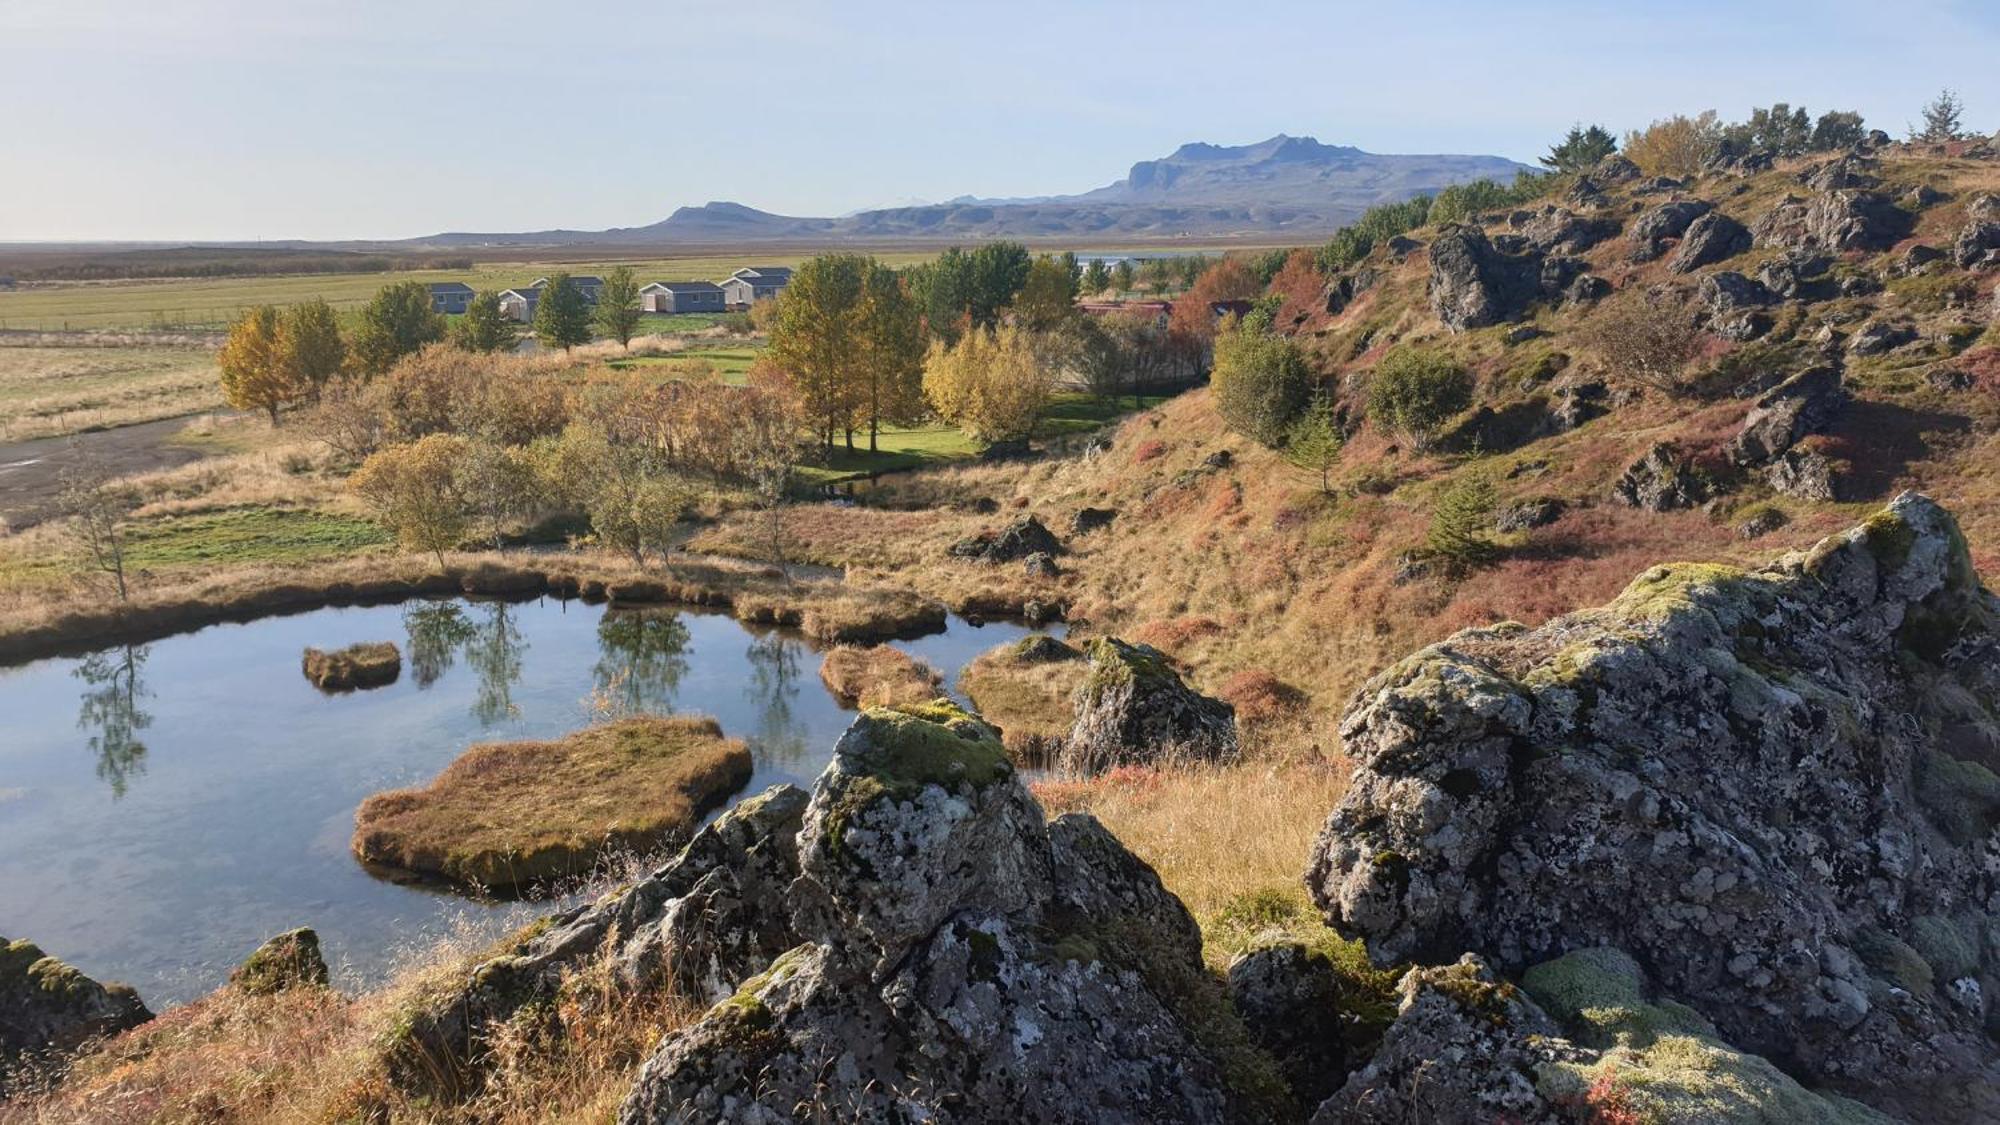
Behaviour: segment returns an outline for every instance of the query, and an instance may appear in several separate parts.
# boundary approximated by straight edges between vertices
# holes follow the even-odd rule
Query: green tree
[[[1860,113],[1851,111],[1830,111],[1821,115],[1815,124],[1809,148],[1815,151],[1829,151],[1850,148],[1859,144],[1865,139],[1864,119]]]
[[[1377,364],[1368,389],[1368,411],[1377,424],[1401,436],[1413,448],[1421,452],[1431,447],[1444,424],[1470,404],[1473,383],[1469,374],[1442,352],[1411,346],[1394,348]]]
[[[1106,266],[1102,257],[1093,258],[1083,272],[1081,282],[1081,291],[1086,294],[1094,295],[1102,293],[1112,285],[1112,273]]]
[[[1617,150],[1617,139],[1611,132],[1599,125],[1583,126],[1579,123],[1572,126],[1561,141],[1551,147],[1550,151],[1539,162],[1552,171],[1561,174],[1570,174],[1586,171]]]
[[[292,307],[284,314],[278,334],[278,359],[292,383],[309,401],[318,402],[323,389],[344,367],[347,349],[341,336],[334,310],[324,299],[315,299]]]
[[[541,479],[536,458],[529,448],[473,437],[464,448],[452,480],[480,537],[500,548],[509,524],[531,516],[541,504]]]
[[[1789,157],[1805,152],[1811,144],[1813,132],[1812,121],[1805,107],[1793,107],[1780,101],[1767,108],[1755,107],[1745,122],[1729,127],[1724,134],[1732,150],[1740,152],[1767,151],[1779,156]]]
[[[353,360],[360,371],[371,376],[386,371],[398,360],[446,337],[447,319],[436,311],[427,284],[416,281],[407,281],[383,287],[361,312],[351,351]]]
[[[641,320],[639,285],[629,267],[620,266],[612,270],[604,277],[595,313],[595,321],[605,335],[617,340],[623,346],[627,347]]]
[[[1217,336],[1211,385],[1218,412],[1232,430],[1273,449],[1283,443],[1290,425],[1311,396],[1313,379],[1301,348],[1293,339],[1269,333],[1266,319],[1252,316],[1233,323]]]
[[[1111,284],[1113,289],[1120,293],[1128,292],[1132,290],[1137,281],[1135,269],[1131,260],[1129,258],[1120,260],[1111,272]]]
[[[225,400],[235,408],[265,410],[273,426],[279,425],[279,410],[300,401],[303,391],[284,360],[283,316],[275,306],[265,305],[246,310],[232,326],[217,359]]]
[[[648,551],[664,556],[671,550],[676,529],[698,503],[701,493],[669,471],[658,448],[650,442],[612,431],[591,421],[574,422],[557,441],[548,468],[551,491],[567,497],[587,514],[598,541],[644,565]]]
[[[1963,135],[1962,126],[1963,103],[1956,91],[1946,88],[1922,109],[1922,126],[1910,126],[1910,136],[1912,140],[1926,142],[1942,142],[1960,139]]]
[[[975,327],[989,328],[996,324],[1001,311],[1011,306],[1027,281],[1033,260],[1026,247],[1018,242],[996,241],[983,244],[967,255],[971,278],[970,302],[968,308],[971,322]]]
[[[1301,471],[1317,477],[1322,494],[1332,496],[1331,473],[1338,464],[1344,445],[1344,437],[1330,396],[1321,393],[1287,430],[1284,452],[1287,461]]]
[[[1026,278],[1013,306],[1017,323],[1035,332],[1050,332],[1068,323],[1076,316],[1077,276],[1072,266],[1062,257],[1045,255],[1032,262]]]
[[[1441,492],[1436,502],[1426,540],[1427,553],[1442,563],[1452,574],[1460,574],[1491,560],[1493,545],[1487,535],[1497,501],[1495,486],[1484,471],[1473,470],[1462,473]]]
[[[895,270],[869,262],[859,311],[859,412],[868,432],[868,449],[876,452],[882,423],[911,423],[922,417],[926,406],[921,387],[926,346],[920,311]]]
[[[558,273],[546,281],[538,298],[533,327],[538,340],[546,347],[567,350],[588,343],[591,337],[591,311],[586,297],[567,273]]]
[[[478,353],[492,353],[512,349],[516,342],[517,331],[512,320],[502,312],[499,292],[487,290],[478,292],[468,305],[467,310],[452,330],[452,343],[461,350]]]
[[[867,354],[861,314],[874,261],[861,255],[836,253],[815,256],[800,265],[780,296],[767,354],[801,404],[828,451],[833,448],[835,434],[846,429],[852,448],[851,427],[859,400],[859,372]]]

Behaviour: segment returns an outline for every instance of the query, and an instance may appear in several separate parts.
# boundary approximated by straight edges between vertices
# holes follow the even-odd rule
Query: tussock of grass
[[[651,851],[690,833],[702,816],[748,782],[753,765],[743,742],[725,738],[713,719],[677,718],[629,718],[578,732],[559,740],[480,744],[469,749],[425,787],[378,793],[363,802],[356,815],[354,853],[365,862],[414,871],[484,888],[514,891],[587,871],[605,854],[621,850]]]
[[[303,652],[302,667],[305,677],[323,692],[349,691],[383,686],[394,682],[401,672],[401,654],[393,642],[358,643],[332,652],[309,647]]]
[[[865,709],[923,704],[939,696],[942,689],[941,677],[927,665],[894,648],[879,644],[866,646],[839,645],[829,650],[822,659],[820,675],[827,688],[846,705]]]
[[[1019,760],[1032,763],[1044,760],[1058,749],[1074,723],[1074,694],[1089,672],[1086,662],[1073,652],[1069,659],[1051,660],[1024,659],[1018,643],[999,646],[980,655],[962,669],[958,685],[983,718],[1001,731],[1006,748]]]

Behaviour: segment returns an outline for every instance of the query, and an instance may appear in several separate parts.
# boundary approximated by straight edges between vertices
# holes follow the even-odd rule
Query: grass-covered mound
[[[825,686],[846,705],[865,709],[927,703],[942,694],[942,679],[934,669],[899,650],[883,645],[840,645],[829,650],[822,660],[820,675]]]
[[[323,692],[340,692],[379,687],[394,683],[401,674],[401,654],[393,642],[358,643],[332,652],[310,647],[304,650],[302,666],[305,677]]]
[[[587,872],[603,855],[621,850],[653,850],[690,834],[704,816],[749,781],[752,761],[742,741],[726,738],[713,719],[641,717],[589,728],[552,741],[475,744],[426,786],[371,795],[357,810],[353,850],[363,862],[500,891],[520,892],[550,880]]]
[[[1075,722],[1073,696],[1089,670],[1079,651],[1053,638],[1038,634],[985,652],[968,664],[960,674],[960,688],[985,720],[1000,730],[1008,751],[1021,761],[1038,762],[1055,753]]]

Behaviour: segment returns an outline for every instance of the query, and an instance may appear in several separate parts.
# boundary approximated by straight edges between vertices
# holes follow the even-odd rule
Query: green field
[[[190,279],[30,284],[13,291],[0,291],[0,329],[51,331],[103,329],[221,328],[234,319],[244,308],[264,303],[287,305],[323,297],[340,310],[357,309],[385,285],[403,281],[462,281],[478,289],[505,289],[557,271],[601,275],[620,264],[631,267],[642,283],[657,280],[720,280],[744,265],[795,265],[805,254],[749,252],[622,261],[586,260],[571,262],[477,263],[471,269]],[[902,267],[933,255],[907,252],[877,255],[884,263]]]
[[[973,459],[980,448],[956,428],[937,424],[912,427],[885,427],[879,434],[876,452],[866,450],[866,433],[855,436],[860,448],[851,451],[839,444],[820,464],[801,467],[798,476],[810,483],[835,484],[888,472],[909,470]],[[1037,432],[1037,438],[1086,433],[1135,410],[1148,408],[1166,400],[1159,396],[1142,396],[1136,405],[1129,396],[1115,400],[1081,393],[1058,394]]]
[[[639,356],[612,360],[608,366],[622,370],[645,370],[649,368],[658,368],[670,371],[681,369],[690,361],[700,361],[712,366],[724,382],[736,385],[742,385],[761,348],[755,345],[719,347],[698,347],[665,355]]]

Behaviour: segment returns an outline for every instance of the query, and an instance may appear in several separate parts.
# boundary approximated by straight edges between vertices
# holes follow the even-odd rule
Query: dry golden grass
[[[353,849],[360,860],[496,890],[517,891],[588,872],[606,854],[624,851],[649,852],[690,835],[702,817],[749,781],[753,763],[743,741],[726,738],[714,719],[686,717],[632,717],[579,731],[557,740],[478,744],[469,749],[424,787],[381,792],[367,798],[357,810]]]
[[[306,678],[323,692],[347,691],[383,686],[394,682],[401,671],[401,653],[393,642],[357,643],[331,652],[309,647],[305,649],[302,659],[302,670]]]
[[[212,345],[167,337],[165,342],[139,337],[47,335],[0,340],[0,441],[14,441],[76,433],[86,429],[125,425],[217,409],[223,405]]]
[[[936,698],[942,692],[942,679],[936,671],[900,650],[879,644],[866,646],[838,645],[824,653],[819,674],[827,689],[848,706],[862,708],[891,707],[924,703]]]
[[[1079,657],[1061,660],[1022,660],[1017,642],[989,650],[968,663],[960,673],[959,686],[983,718],[998,728],[1009,751],[1021,762],[1038,763],[1047,759],[1067,736],[1074,722],[1074,693],[1088,673],[1088,663]]]

